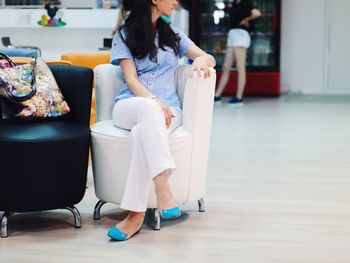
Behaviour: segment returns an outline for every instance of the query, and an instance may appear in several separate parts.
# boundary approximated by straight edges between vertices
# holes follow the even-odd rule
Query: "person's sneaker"
[[[228,102],[229,105],[232,106],[242,106],[243,104],[243,99],[239,99],[236,97],[232,97]]]
[[[215,96],[214,99],[214,104],[221,104],[221,96]]]

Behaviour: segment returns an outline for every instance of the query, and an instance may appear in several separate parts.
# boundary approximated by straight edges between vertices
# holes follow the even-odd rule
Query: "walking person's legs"
[[[247,49],[243,47],[234,47],[234,51],[236,60],[236,66],[238,73],[238,79],[236,96],[238,99],[242,99],[246,82],[246,57]]]
[[[230,77],[230,73],[232,65],[233,65],[235,60],[234,57],[235,56],[233,47],[228,47],[226,51],[226,53],[222,70],[222,73],[221,78],[216,91],[215,96],[217,99],[220,98],[221,95],[226,86],[228,81]]]
[[[247,49],[244,47],[234,47],[234,53],[236,64],[236,68],[238,73],[237,86],[236,96],[229,100],[229,104],[232,105],[242,105],[243,103],[243,97],[246,81],[246,57]]]

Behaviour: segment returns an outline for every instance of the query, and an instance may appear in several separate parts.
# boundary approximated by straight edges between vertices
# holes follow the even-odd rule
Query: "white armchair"
[[[168,178],[176,202],[183,205],[193,201],[199,201],[199,211],[204,212],[204,198],[208,155],[211,126],[216,75],[213,69],[211,77],[206,79],[195,72],[193,77],[188,77],[189,65],[180,65],[176,72],[176,85],[179,97],[183,107],[183,125],[176,129],[169,137],[171,152],[177,167],[173,174]],[[122,83],[121,78],[121,68],[106,64],[95,67],[95,83],[97,123],[91,127],[92,145],[92,160],[95,194],[100,201],[96,204],[94,212],[94,220],[100,220],[100,208],[107,202],[119,204],[121,203],[128,172],[128,164],[129,132],[114,126],[112,120],[112,111],[114,100]],[[160,229],[160,217],[157,208],[156,197],[153,189],[150,195],[148,207],[153,209],[154,215],[156,220],[154,229]]]

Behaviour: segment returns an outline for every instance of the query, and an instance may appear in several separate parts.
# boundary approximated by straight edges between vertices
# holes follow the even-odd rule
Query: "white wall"
[[[350,58],[345,56],[350,55],[348,43],[350,43],[349,18],[348,13],[350,9],[350,0],[282,0],[281,61],[281,79],[282,91],[299,92],[306,94],[350,94],[349,75],[350,77]]]
[[[0,16],[2,19],[0,26],[0,36],[10,36],[11,40],[14,45],[26,45],[37,46],[41,48],[43,58],[47,60],[56,60],[60,59],[61,54],[68,52],[89,51],[96,51],[103,46],[103,38],[111,37],[111,33],[116,21],[118,10],[107,10],[95,9],[85,10],[63,9],[64,16],[62,20],[66,22],[67,26],[51,28],[39,26],[37,22],[41,17],[42,14],[46,14],[46,10],[38,9],[0,9]]]
[[[281,84],[284,91],[308,93],[323,93],[325,81],[324,74],[325,52],[326,0],[282,0],[281,56]]]
[[[345,92],[350,93],[350,32],[349,28],[350,24],[350,18],[349,14],[350,4],[350,0],[328,0],[328,15],[330,23],[329,24],[329,41],[327,41],[327,50],[328,50],[326,59],[327,61],[327,73],[328,83],[326,91],[328,93],[337,93],[342,94]]]
[[[82,10],[68,9],[63,9],[64,16],[62,20],[68,24],[63,27],[49,28],[40,26],[36,23],[41,17],[42,14],[46,14],[46,10],[40,9],[0,9],[0,16],[2,21],[0,24],[0,37],[5,36],[10,36],[11,40],[14,45],[26,45],[37,46],[41,48],[43,58],[47,60],[59,60],[62,53],[73,52],[96,51],[103,46],[103,38],[109,38],[115,25],[119,11],[115,9],[111,10],[93,9]],[[172,18],[172,24],[176,26],[186,33],[188,33],[188,11],[183,10],[179,11],[174,11]]]

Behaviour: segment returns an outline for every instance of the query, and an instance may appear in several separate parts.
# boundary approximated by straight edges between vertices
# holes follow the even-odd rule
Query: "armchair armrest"
[[[211,121],[212,117],[214,97],[216,77],[215,70],[211,68],[211,78],[206,79],[195,72],[192,77],[188,77],[190,66],[186,65],[182,65],[177,69],[176,76],[176,84],[178,87],[180,100],[183,101],[183,125],[186,130],[192,133],[196,132],[198,128],[202,134],[205,131],[210,132]]]
[[[177,83],[179,91],[179,97],[183,96],[183,126],[186,131],[190,132],[192,139],[192,144],[191,148],[192,154],[191,167],[190,190],[187,199],[189,201],[203,197],[205,190],[205,179],[207,172],[207,167],[211,129],[215,87],[216,77],[215,70],[211,68],[211,77],[206,79],[195,72],[193,77],[188,77],[189,66],[180,66],[177,72]]]

